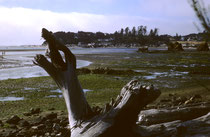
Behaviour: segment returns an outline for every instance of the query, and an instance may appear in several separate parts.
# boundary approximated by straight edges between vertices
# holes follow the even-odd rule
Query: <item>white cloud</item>
[[[149,18],[137,16],[129,16],[107,15],[103,15],[80,13],[73,12],[69,13],[58,13],[50,11],[42,10],[37,10],[22,8],[10,8],[0,7],[0,16],[1,14],[0,23],[0,45],[9,45],[36,44],[40,44],[44,41],[41,39],[41,29],[44,27],[54,32],[57,31],[71,31],[76,32],[79,30],[97,32],[95,31],[109,32],[113,32],[120,29],[128,26],[130,27],[134,26],[145,25],[149,28],[159,27],[160,33],[164,33],[175,34],[175,33],[184,34],[190,33],[197,30],[196,29],[191,21],[183,22],[172,20],[174,21],[159,19]]]
[[[95,32],[97,27],[96,24],[100,23],[96,21],[100,20],[101,22],[106,22],[106,18],[104,16],[100,15],[83,14],[79,13],[57,13],[49,11],[37,10],[28,9],[22,8],[7,8],[1,7],[0,10],[0,16],[1,14],[0,23],[0,45],[4,45],[25,44],[31,44],[35,43],[36,44],[40,44],[41,43],[40,39],[41,29],[44,27],[50,29],[48,30],[57,31],[79,31],[77,30],[91,31],[91,28]],[[98,30],[100,30],[99,27]]]

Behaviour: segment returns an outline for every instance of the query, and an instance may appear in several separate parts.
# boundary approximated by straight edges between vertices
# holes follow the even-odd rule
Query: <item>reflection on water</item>
[[[46,98],[62,98],[64,96],[62,95],[48,95],[50,96],[46,96]]]
[[[14,101],[23,100],[26,98],[22,97],[12,97],[8,96],[10,97],[0,97],[0,101],[3,101],[1,102],[6,101]],[[45,97],[47,98],[62,98],[63,96],[61,93],[63,92],[59,89],[55,89],[57,90],[52,90],[49,92],[59,93],[61,94],[55,95],[49,95]],[[91,91],[93,91],[88,89],[83,89],[84,92]],[[25,88],[27,89],[23,89],[26,90],[31,90],[34,88]]]
[[[47,98],[62,98],[64,96],[61,94],[57,95],[51,95],[45,97]],[[54,89],[56,90],[51,90],[50,92],[58,93],[62,93],[63,92],[59,89]],[[88,89],[87,89],[83,89],[84,92],[93,91]]]
[[[0,101],[13,101],[24,100],[24,97],[0,97]]]
[[[175,71],[171,71],[169,72],[159,72],[149,73],[152,75],[147,76],[143,76],[143,78],[149,80],[164,77],[170,77],[183,76],[187,76],[189,72],[183,72]]]
[[[63,92],[59,89],[54,89],[56,90],[52,90],[49,92],[61,93]],[[94,90],[87,89],[83,89],[84,92],[92,91]]]

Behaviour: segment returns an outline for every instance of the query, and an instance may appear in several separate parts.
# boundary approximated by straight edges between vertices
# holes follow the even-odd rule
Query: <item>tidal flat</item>
[[[46,111],[52,108],[56,110],[66,111],[65,105],[63,97],[58,97],[63,93],[55,92],[51,92],[57,89],[57,86],[51,78],[46,76],[47,77],[30,78],[7,80],[0,81],[1,88],[0,91],[1,96],[9,97],[24,97],[24,100],[10,101],[0,101],[1,110],[0,117],[1,118],[9,117],[13,115],[21,115],[26,112],[32,108],[41,108],[41,110]],[[112,76],[92,74],[87,74],[83,75],[79,75],[79,79],[83,88],[91,90],[85,92],[88,102],[93,106],[103,106],[107,102],[109,102],[112,97],[116,97],[119,93],[121,89],[127,82],[126,80],[117,80]],[[53,95],[53,97],[48,97]]]
[[[113,73],[109,74],[105,73],[97,74],[91,72],[86,74],[82,73],[78,76],[82,86],[86,90],[85,94],[91,106],[98,106],[102,107],[113,98],[117,96],[124,85],[132,79],[136,79],[141,80],[142,84],[151,85],[151,84],[160,89],[162,93],[158,100],[151,105],[156,106],[161,100],[166,98],[171,94],[175,94],[180,97],[189,97],[195,95],[199,95],[202,97],[202,101],[210,101],[210,52],[201,52],[183,51],[185,52],[171,53],[154,53],[122,52],[120,53],[116,52],[100,54],[98,53],[88,54],[82,54],[76,55],[77,59],[90,61],[93,63],[84,68],[91,70],[98,68],[108,68],[114,70],[128,70],[121,74]],[[3,119],[15,115],[21,115],[26,112],[31,108],[41,108],[42,111],[47,111],[52,108],[59,111],[63,111],[66,113],[65,103],[61,92],[55,92],[58,88],[52,79],[48,76],[42,77],[0,80],[0,94],[3,99],[10,97],[19,98],[15,101],[6,101],[2,99],[0,102],[0,118]],[[138,73],[126,73],[130,70]]]

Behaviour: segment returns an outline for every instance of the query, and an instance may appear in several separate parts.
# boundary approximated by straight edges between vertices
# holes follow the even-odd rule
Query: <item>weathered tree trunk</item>
[[[91,109],[87,102],[82,89],[78,80],[76,73],[76,59],[69,49],[56,40],[52,33],[43,28],[42,33],[42,37],[48,42],[49,50],[49,56],[52,62],[50,62],[42,55],[36,55],[34,63],[45,69],[48,73],[54,80],[62,91],[65,99],[66,105],[68,110],[69,122],[71,130],[71,136],[74,137],[78,136],[79,137],[83,136],[90,137],[94,137],[101,136],[105,137],[116,136],[137,136],[139,135],[133,131],[136,125],[136,120],[138,119],[138,115],[142,108],[146,106],[149,103],[155,100],[160,94],[159,90],[157,90],[152,87],[146,87],[142,86],[136,81],[132,81],[125,86],[122,90],[120,94],[115,101],[112,101],[112,103],[107,105],[104,113],[96,115],[96,112],[91,110]],[[63,60],[58,50],[64,52],[65,58],[65,63]]]
[[[210,104],[206,103],[204,103],[200,105],[199,104],[194,106],[185,107],[179,108],[181,107],[176,108],[160,109],[155,109],[145,110],[140,112],[138,121],[137,123],[141,125],[149,126],[151,125],[163,123],[170,122],[178,120],[185,121],[194,119],[202,116],[208,114],[206,113],[210,112]]]
[[[76,59],[69,49],[59,42],[53,35],[53,34],[45,29],[42,29],[42,37],[47,41],[49,48],[49,55],[51,62],[47,60],[45,56],[41,55],[36,55],[34,63],[45,69],[54,80],[62,91],[66,103],[71,131],[71,137],[143,137],[151,137],[158,136],[165,137],[178,136],[176,137],[185,136],[191,136],[196,135],[205,137],[210,136],[210,113],[208,113],[210,109],[209,103],[202,106],[193,106],[186,108],[162,110],[145,110],[140,113],[141,110],[148,104],[156,99],[160,95],[160,91],[152,86],[144,87],[137,80],[133,80],[123,87],[120,94],[116,99],[107,104],[104,110],[102,111],[98,108],[91,109],[86,99],[76,74]],[[65,62],[59,52],[59,50],[63,52],[65,56]]]
[[[91,111],[90,107],[88,104],[85,98],[84,94],[77,77],[76,72],[76,59],[74,55],[68,49],[68,48],[59,43],[53,36],[52,33],[48,32],[45,28],[44,30],[43,28],[42,35],[47,41],[49,45],[49,49],[50,51],[49,55],[52,62],[52,63],[47,60],[43,55],[37,55],[35,58],[35,62],[34,63],[40,66],[44,69],[45,69],[48,74],[52,77],[57,84],[58,86],[63,92],[69,116],[70,127],[72,128],[76,125],[78,121],[82,120],[87,115],[92,112]],[[64,52],[66,62],[64,62],[58,50],[58,49]]]
[[[137,132],[143,137],[157,137],[155,136],[162,137],[209,137],[210,135],[210,112],[206,114],[202,116],[198,116],[197,118],[190,117],[191,116],[200,113],[198,108],[193,112],[191,111],[189,115],[190,115],[189,117],[190,120],[182,120],[182,117],[181,119],[180,114],[185,117],[189,116],[187,115],[189,114],[183,114],[183,112],[177,113],[178,115],[175,119],[175,116],[171,116],[174,118],[174,121],[171,121],[170,116],[171,113],[175,113],[174,112],[170,112],[165,114],[166,115],[162,115],[162,112],[158,113],[161,115],[157,116],[159,114],[157,113],[156,112],[156,116],[154,116],[152,122],[154,122],[153,120],[156,119],[158,124],[154,124],[146,126],[147,125],[141,125],[137,126],[136,131]],[[168,118],[169,121],[167,123],[164,119],[162,123],[158,118],[161,119]],[[152,115],[153,114],[149,114],[151,118]],[[209,107],[208,105],[208,111],[209,109],[210,105]],[[203,113],[203,115],[205,110],[204,109]],[[149,119],[146,121],[150,121]]]

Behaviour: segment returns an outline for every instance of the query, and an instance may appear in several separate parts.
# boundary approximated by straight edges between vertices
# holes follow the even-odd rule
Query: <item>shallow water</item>
[[[38,66],[27,66],[23,67],[16,67],[10,68],[0,69],[0,80],[12,79],[25,78],[33,77],[48,76],[47,72],[45,70]],[[91,64],[91,62],[82,60],[77,60],[77,68],[79,68],[87,66]]]
[[[25,78],[33,77],[48,76],[48,75],[41,67],[33,65],[32,61],[36,54],[43,54],[46,52],[43,50],[41,51],[12,51],[6,52],[6,54],[3,59],[0,59],[0,80],[12,79]],[[127,53],[131,53],[136,51],[136,49],[131,49],[123,48],[119,49],[115,48],[109,48],[103,49],[105,48],[90,49],[78,48],[74,48],[70,50],[76,55],[83,54],[94,54],[119,53],[125,52]],[[0,97],[0,101],[11,101],[24,100],[24,97],[13,97],[9,96],[7,97]],[[93,62],[82,60],[77,60],[77,68],[79,68],[87,66],[91,64]],[[60,95],[52,95],[46,96],[50,98],[56,97],[60,97],[59,98],[63,97],[61,93]],[[62,93],[59,89],[55,90],[53,90],[50,92]],[[9,49],[17,49],[21,49],[18,47],[12,47]],[[93,91],[88,89],[83,89],[84,92],[91,91]],[[27,88],[23,90],[31,90],[31,88],[27,89]]]
[[[37,66],[34,66],[32,61],[36,54],[43,54],[46,52],[43,50],[41,51],[14,51],[6,52],[6,54],[3,59],[0,60],[0,80],[12,79],[25,78],[33,77],[48,76],[48,74],[41,68]],[[129,53],[136,52],[136,49],[118,48],[97,48],[93,49],[87,48],[71,48],[71,50],[74,54],[78,55],[79,54],[97,54],[116,53],[122,53],[124,52]],[[79,68],[87,66],[91,64],[93,62],[82,60],[77,60],[77,68]],[[21,49],[21,47],[12,47],[9,49]]]
[[[13,101],[24,100],[24,97],[0,97],[0,101]]]
[[[208,53],[203,54],[194,52],[190,53],[186,52],[182,53],[137,53],[135,48],[131,49],[127,48],[99,48],[93,49],[75,48],[71,48],[72,52],[78,56],[82,59],[87,59],[94,62],[97,61],[95,66],[99,65],[104,66],[108,65],[112,68],[118,68],[122,66],[126,69],[128,68],[141,73],[133,78],[138,79],[145,83],[151,83],[158,87],[175,88],[179,87],[181,85],[185,85],[191,83],[192,77],[189,73],[190,71],[195,69],[197,70],[203,68],[200,66],[206,67],[210,66]],[[20,78],[33,77],[46,76],[48,75],[43,69],[32,64],[33,57],[37,54],[43,54],[45,51],[30,51],[24,52],[8,52],[5,57],[10,63],[4,65],[6,69],[1,69],[1,59],[0,62],[0,80],[4,79],[13,78]],[[88,66],[91,62],[82,60],[83,61],[77,60],[78,67]],[[200,80],[208,80],[210,79],[209,75],[192,75],[196,78]],[[116,77],[116,79],[120,79],[122,77]],[[51,97],[55,97],[58,95],[52,95]]]
[[[5,97],[0,97],[0,101],[14,101],[23,100],[26,98],[22,97],[16,97],[9,96]],[[54,89],[56,90],[52,90],[49,92],[56,93],[61,93],[57,95],[49,95],[45,97],[48,98],[62,98],[63,97],[62,92],[60,89]],[[33,90],[37,88],[35,88],[24,88],[24,90]],[[83,89],[84,92],[92,91],[93,90],[87,89]],[[13,93],[15,93],[14,91]]]
[[[188,75],[189,72],[185,72],[175,71],[171,71],[167,72],[154,72],[149,74],[152,74],[148,76],[144,76],[142,77],[148,80],[154,79],[162,77],[162,78],[165,77],[172,77],[183,76],[183,77]]]
[[[61,93],[63,92],[59,89],[54,89],[56,90],[52,90],[49,92]],[[83,89],[83,92],[93,91],[92,90],[88,89]]]

